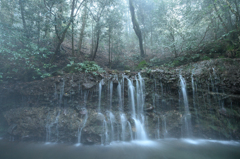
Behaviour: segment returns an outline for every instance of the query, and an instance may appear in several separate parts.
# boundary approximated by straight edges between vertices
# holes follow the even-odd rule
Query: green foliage
[[[233,51],[234,49],[234,45],[230,45],[227,47],[227,51]]]
[[[0,73],[0,83],[2,81],[3,77],[3,73],[1,71]]]
[[[137,69],[141,69],[147,66],[148,65],[146,61],[144,60],[140,62],[136,68]]]
[[[210,57],[209,57],[205,55],[202,57],[202,60],[210,60]]]
[[[131,58],[133,61],[137,61],[141,59],[141,56],[138,54],[133,54]]]
[[[226,58],[223,56],[219,56],[219,58]]]
[[[191,58],[193,62],[197,62],[200,58],[200,54],[194,54],[196,55],[192,55]]]
[[[151,73],[151,69],[147,67],[145,67],[142,69],[148,73]]]
[[[95,75],[97,75],[97,72],[104,72],[104,70],[98,65],[94,62],[92,61],[85,61],[82,63],[76,63],[75,65],[74,61],[70,61],[70,64],[66,65],[68,66],[64,68],[64,71],[72,73],[75,72],[83,72],[87,73],[90,72],[94,74]]]
[[[179,60],[174,60],[171,65],[173,66],[171,67],[177,66],[181,63],[180,62]]]
[[[240,58],[240,52],[239,50],[236,54],[236,57],[239,58]]]
[[[1,53],[0,59],[1,63],[0,66],[2,73],[0,78],[6,80],[14,78],[19,80],[23,79],[23,78],[28,80],[50,76],[50,74],[46,73],[45,69],[48,69],[56,66],[49,64],[45,64],[46,59],[52,55],[53,53],[47,48],[43,46],[40,46],[36,43],[23,35],[25,34],[19,31],[15,28],[11,28],[8,32],[9,33],[0,35],[0,44],[1,42],[2,46],[0,49],[0,55]],[[6,27],[7,26],[0,25],[2,29]]]

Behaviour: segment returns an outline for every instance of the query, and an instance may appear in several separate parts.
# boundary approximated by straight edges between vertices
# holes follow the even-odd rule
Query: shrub
[[[91,72],[96,75],[97,75],[97,72],[104,72],[104,70],[98,65],[94,62],[92,61],[85,61],[82,63],[76,63],[75,65],[74,61],[70,61],[70,64],[66,65],[68,66],[64,68],[64,71],[69,73],[70,71],[70,73],[77,72],[83,72],[88,73],[86,72]]]
[[[202,57],[202,60],[210,60],[210,57],[209,57],[205,55]]]
[[[138,64],[137,69],[141,69],[147,66],[148,65],[146,61],[144,60],[142,61]]]

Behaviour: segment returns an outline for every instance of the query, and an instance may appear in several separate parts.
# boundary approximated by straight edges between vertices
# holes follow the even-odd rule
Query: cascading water
[[[80,125],[79,124],[78,133],[78,144],[82,143],[81,142],[81,137],[82,131],[86,124],[88,117],[88,113],[86,108],[83,108],[82,110],[84,114],[84,118]]]
[[[56,133],[57,138],[56,141],[58,141],[58,137],[59,133],[58,128],[58,122],[60,114],[60,111],[58,111],[55,119],[52,123],[51,120],[49,119],[50,120],[48,123],[47,121],[46,128],[46,142],[51,142],[52,138],[51,140],[51,135],[52,131],[51,130],[54,125],[55,125]]]
[[[197,117],[197,121],[199,124],[198,115],[196,104],[195,90],[194,76],[193,78],[193,76],[194,72],[192,72],[191,79],[192,86],[193,96],[193,104],[195,111],[196,119]],[[205,100],[204,99],[204,101],[205,101]]]
[[[117,89],[118,93],[119,107],[119,111],[122,112],[123,112],[123,105],[122,100],[123,102],[122,97],[122,91],[121,84],[119,81],[118,83]]]
[[[48,121],[47,122],[45,127],[46,129],[46,142],[51,142],[52,127],[55,126],[56,135],[57,137],[56,141],[58,141],[59,132],[58,127],[58,122],[61,111],[62,102],[62,98],[64,94],[65,81],[64,78],[62,84],[60,88],[60,92],[58,104],[59,104],[57,110],[56,108],[57,113],[56,117],[54,121],[51,121],[51,117],[49,116],[48,117],[50,118],[46,120]],[[55,83],[54,98],[54,100],[57,100],[58,98],[57,87]],[[47,114],[49,115],[50,115],[51,114]]]
[[[156,128],[156,139],[160,139],[160,125],[159,118],[158,116],[158,120]]]
[[[146,140],[147,138],[147,136],[144,127],[143,109],[145,97],[144,96],[144,81],[139,72],[138,77],[138,79],[136,76],[136,84],[137,90],[136,95],[137,101],[137,105],[135,105],[135,89],[131,80],[127,78],[128,82],[128,86],[129,98],[130,102],[129,103],[132,109],[132,117],[134,121],[135,125],[136,132],[135,133],[135,139],[140,140]],[[137,114],[136,112],[137,109]]]
[[[182,92],[184,105],[185,110],[183,118],[184,121],[183,124],[184,122],[183,127],[183,132],[182,136],[185,137],[192,137],[191,119],[191,115],[189,109],[188,100],[186,88],[186,84],[185,80],[182,76],[181,74],[180,77],[180,84]]]
[[[115,137],[114,125],[115,119],[115,118],[114,114],[111,112],[109,112],[109,119],[111,126],[111,142],[115,140],[114,136]]]
[[[112,106],[112,102],[113,88],[113,81],[111,79],[110,84],[110,101],[109,106],[111,108],[109,108],[111,112]]]
[[[109,143],[109,137],[108,132],[108,128],[106,120],[104,118],[103,124],[103,128],[104,134],[102,135],[101,144],[102,145]]]
[[[60,89],[60,94],[59,105],[61,108],[62,104],[62,98],[64,94],[65,80],[63,78],[63,82]]]
[[[131,124],[129,121],[127,121],[129,129],[130,136],[130,140],[133,140],[133,136]]]
[[[167,128],[166,124],[167,126],[166,121],[166,116],[163,116],[162,119],[162,126],[163,134],[164,138],[166,138],[168,133]]]
[[[122,98],[122,94],[123,94],[124,94],[124,90],[123,88],[123,93],[122,93],[122,86],[120,82],[118,82],[117,90],[118,92],[119,108],[120,115],[121,129],[121,140],[124,141],[126,140],[126,124],[127,120],[125,114],[123,112],[123,102],[124,100]],[[124,82],[124,78],[123,77],[122,82]],[[124,86],[124,83],[123,84]]]
[[[126,140],[126,129],[125,131],[126,127],[126,121],[127,123],[126,117],[124,113],[122,113],[121,115],[120,113],[121,125],[121,131],[122,129],[121,136],[121,140],[124,141]]]
[[[103,78],[99,83],[99,98],[98,109],[98,113],[101,113],[101,96],[102,90]]]

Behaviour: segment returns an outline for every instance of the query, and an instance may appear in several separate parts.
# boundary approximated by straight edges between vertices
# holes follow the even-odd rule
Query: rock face
[[[138,126],[133,117],[133,109],[131,106],[129,82],[128,79],[133,82],[135,92],[136,112],[140,109],[137,105],[142,105],[138,103],[139,96],[137,86],[139,82],[136,74],[132,73],[127,76],[119,74],[111,75],[105,74],[103,82],[100,77],[89,74],[85,74],[70,74],[27,83],[20,83],[12,85],[0,85],[0,91],[1,109],[8,124],[7,134],[15,138],[15,140],[26,141],[67,142],[73,143],[94,144],[107,144],[113,141],[122,140],[127,141],[135,138],[138,134],[137,130]],[[168,137],[190,137],[224,139],[240,139],[240,108],[239,104],[240,98],[240,59],[231,60],[225,59],[210,61],[205,61],[171,70],[165,69],[156,69],[149,72],[141,72],[145,85],[142,91],[144,101],[141,116],[137,117],[144,127],[148,138],[152,139]],[[185,81],[186,88],[181,88],[179,76],[181,74]],[[186,99],[184,96],[184,89],[186,92]],[[186,109],[189,109],[189,113],[186,113]]]

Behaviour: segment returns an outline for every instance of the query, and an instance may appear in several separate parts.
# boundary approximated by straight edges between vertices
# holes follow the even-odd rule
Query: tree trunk
[[[223,28],[224,28],[226,33],[228,33],[229,32],[227,27],[222,18],[218,12],[218,9],[217,8],[214,0],[212,0],[213,2],[214,9],[218,17],[221,22],[222,26],[223,24]]]
[[[133,28],[139,40],[140,52],[141,57],[144,57],[145,54],[144,53],[143,45],[142,34],[138,23],[136,19],[134,8],[132,2],[132,0],[129,0],[129,6],[131,14],[133,26]]]
[[[109,67],[111,70],[111,28],[109,26]]]
[[[27,28],[25,18],[24,11],[25,13],[24,8],[22,1],[23,0],[19,0],[19,4],[21,12],[21,16],[23,25],[23,28],[26,36],[28,36],[27,32]]]
[[[238,24],[239,26],[239,19],[240,19],[238,10],[238,6],[236,0],[234,2],[234,3],[236,6],[236,10],[237,8],[236,12],[232,7],[229,1],[227,0],[225,0],[229,8],[234,15],[235,15],[236,19],[236,24],[235,22],[236,26],[236,30],[237,29],[239,28]]]
[[[173,40],[173,44],[174,54],[175,59],[178,55],[177,54],[177,52],[175,44],[175,40],[174,31],[172,27],[171,29],[171,33],[170,34]]]
[[[100,28],[98,28],[97,33],[97,40],[94,52],[93,51],[92,59],[90,60],[94,61],[94,59],[95,59],[98,48],[100,36]]]
[[[85,28],[87,19],[86,15],[87,17],[87,9],[85,6],[84,13],[82,20],[82,24],[80,34],[78,48],[78,55],[82,54],[81,53],[81,49],[84,35]]]
[[[41,23],[40,16],[40,11],[38,11],[38,18],[37,22],[38,32],[38,48],[40,44],[40,28],[41,30],[40,25],[40,21]]]
[[[67,25],[64,29],[61,35],[60,34],[56,25],[55,26],[55,31],[58,39],[58,43],[56,48],[55,51],[55,55],[58,55],[60,53],[60,49],[61,45],[65,38],[66,33],[68,29],[69,28],[71,23],[72,23],[74,10],[75,0],[73,0],[72,4],[71,17],[70,15],[71,20],[69,21]],[[55,22],[56,20],[56,15],[55,17]]]
[[[44,31],[45,32],[44,35],[43,39],[48,38],[49,37],[50,27],[50,20],[48,20],[52,18],[51,14],[49,14],[52,12],[52,5],[49,9],[49,13],[50,12],[48,15],[47,13],[45,19],[46,17],[46,19]]]
[[[73,14],[75,6],[75,0],[72,0],[72,12],[71,16],[72,20],[71,18],[72,22],[72,56],[74,56],[74,23]]]
[[[72,19],[72,56],[74,56],[74,21]]]

